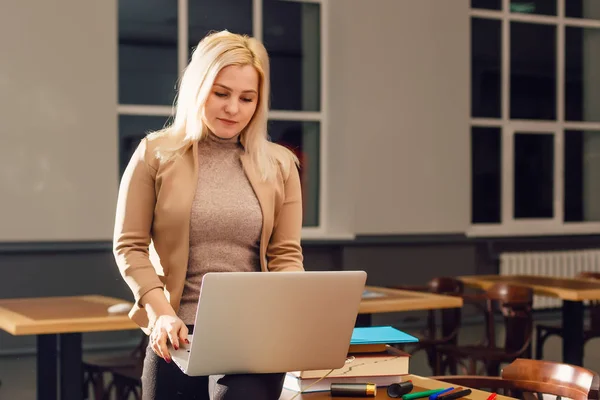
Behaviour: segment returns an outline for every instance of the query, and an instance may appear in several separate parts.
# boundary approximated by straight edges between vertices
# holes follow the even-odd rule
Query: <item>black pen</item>
[[[454,400],[468,395],[472,393],[472,389],[465,389],[460,391],[454,392],[444,396],[440,396],[436,399],[438,400]]]

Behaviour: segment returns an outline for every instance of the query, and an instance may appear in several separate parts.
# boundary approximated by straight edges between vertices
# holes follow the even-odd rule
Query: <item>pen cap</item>
[[[387,393],[389,397],[394,398],[399,398],[403,396],[405,394],[410,393],[413,389],[414,387],[412,382],[408,381],[405,382],[390,384],[387,389]]]

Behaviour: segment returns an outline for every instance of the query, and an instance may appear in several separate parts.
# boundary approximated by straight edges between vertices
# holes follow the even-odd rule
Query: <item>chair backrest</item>
[[[517,359],[502,370],[501,377],[475,376],[441,376],[431,377],[431,379],[439,380],[457,385],[479,389],[489,390],[509,396],[524,399],[528,398],[541,399],[540,394],[563,397],[576,400],[598,399],[598,375],[594,372],[581,367],[547,361],[524,359]]]
[[[588,307],[589,313],[590,328],[594,331],[600,332],[600,301],[596,300],[591,300]],[[576,278],[596,280],[600,280],[600,273],[594,272],[589,272],[585,271],[577,274]]]
[[[524,392],[541,393],[570,398],[574,400],[586,400],[589,398],[597,398],[598,388],[598,375],[594,372],[584,368],[567,364],[557,363],[548,361],[524,359],[517,359],[503,369],[501,375],[502,379],[511,381],[512,388]]]
[[[449,309],[443,309],[439,310],[440,318],[440,325],[442,338],[450,340],[455,338],[457,336],[461,322],[461,308],[451,308]],[[451,277],[437,277],[428,282],[429,291],[436,294],[460,296],[464,291],[464,285],[462,281]],[[435,312],[430,312],[428,315],[428,326],[431,336],[435,337],[436,326],[435,319]]]
[[[527,287],[514,285],[510,285],[505,283],[497,283],[486,291],[486,295],[488,299],[488,309],[486,314],[488,335],[491,344],[495,344],[495,338],[494,313],[497,306],[504,318],[505,332],[506,332],[505,339],[504,348],[507,353],[513,353],[520,354],[528,347],[531,341],[533,326],[532,310],[533,296],[533,290]]]
[[[432,293],[450,295],[461,295],[464,291],[464,283],[457,279],[450,277],[438,277],[431,280],[428,284],[429,289]]]

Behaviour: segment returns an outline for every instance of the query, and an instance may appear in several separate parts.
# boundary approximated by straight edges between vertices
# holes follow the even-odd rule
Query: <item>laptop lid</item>
[[[362,271],[307,271],[303,272],[280,272],[276,273],[248,272],[207,273],[203,278],[192,342],[190,346],[186,373],[191,376],[245,373],[266,373],[339,368],[344,366],[366,279],[366,273]]]

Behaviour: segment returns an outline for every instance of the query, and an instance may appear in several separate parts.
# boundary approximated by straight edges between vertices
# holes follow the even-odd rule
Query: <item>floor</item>
[[[0,388],[0,400],[33,400],[37,397],[35,392],[36,376],[36,366],[34,356],[12,356],[8,357],[0,357],[0,378],[2,382]],[[600,338],[589,342],[586,347],[585,352],[586,357],[584,363],[585,367],[593,370],[600,371]],[[472,343],[478,341],[482,336],[482,326],[478,324],[465,325],[461,332],[460,341],[466,343]],[[562,341],[557,338],[549,338],[545,346],[545,358],[554,361],[561,361]],[[411,359],[410,372],[418,375],[427,376],[431,374],[423,354],[417,354]]]

